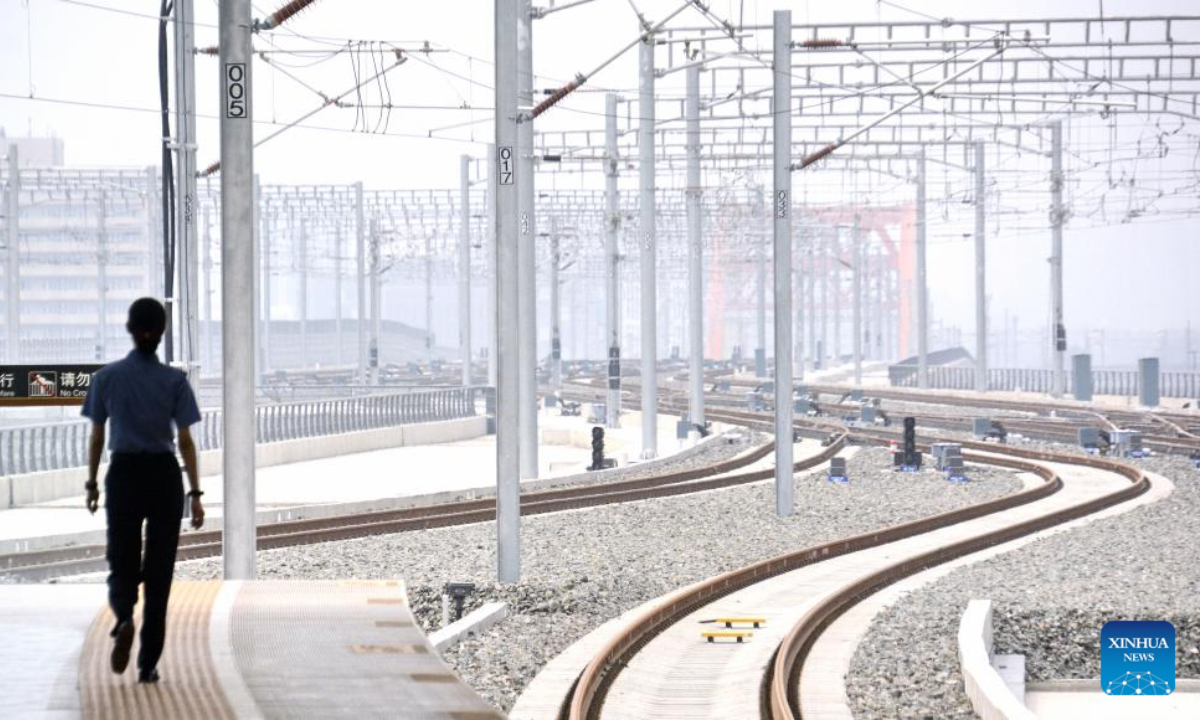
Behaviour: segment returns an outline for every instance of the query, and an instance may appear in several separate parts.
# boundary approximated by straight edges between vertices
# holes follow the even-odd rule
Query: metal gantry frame
[[[181,279],[202,269],[206,280],[182,282],[185,322],[202,315],[211,334],[212,311],[194,297],[201,286],[210,300],[212,266],[200,257],[195,218],[221,214],[221,229],[203,238],[225,278],[223,347],[252,338],[256,316],[261,330],[260,372],[272,371],[272,276],[292,273],[282,260],[303,252],[296,275],[332,275],[338,290],[334,321],[342,327],[341,291],[353,236],[358,370],[364,380],[378,375],[384,285],[389,282],[457,281],[464,383],[471,379],[470,278],[489,282],[488,379],[500,391],[501,577],[520,575],[514,547],[515,478],[536,476],[535,368],[540,344],[589,336],[575,329],[537,334],[538,265],[595,290],[598,343],[564,343],[575,355],[607,358],[607,425],[618,423],[622,348],[640,347],[644,458],[656,454],[657,359],[688,335],[692,421],[703,420],[700,354],[713,359],[746,342],[725,337],[759,325],[765,355],[767,312],[772,310],[777,409],[790,408],[791,373],[824,364],[847,336],[840,307],[853,307],[849,333],[858,381],[863,361],[916,353],[921,384],[927,381],[931,315],[925,277],[926,252],[944,240],[943,226],[971,226],[975,252],[977,388],[984,389],[988,357],[985,233],[1003,223],[1048,236],[1053,331],[1047,335],[1057,394],[1064,390],[1063,229],[1067,221],[1104,223],[1124,198],[1121,220],[1194,214],[1195,173],[1167,163],[1150,176],[1122,177],[1118,170],[1176,150],[1200,150],[1200,17],[1150,17],[885,21],[794,26],[784,13],[761,25],[726,24],[701,3],[685,3],[663,19],[637,18],[637,78],[622,78],[626,94],[584,85],[595,73],[578,76],[535,107],[531,21],[548,13],[525,0],[497,0],[495,148],[462,160],[459,189],[394,191],[345,186],[253,186],[249,147],[221,159],[223,204],[209,187],[180,191]],[[18,336],[20,289],[13,290],[22,204],[36,197],[100,182],[86,170],[34,176],[7,153],[8,320],[10,337]],[[244,0],[222,0],[221,72],[250,52],[226,17],[248,14]],[[768,250],[767,212],[772,216],[773,302],[757,302],[754,258]],[[187,66],[181,65],[179,165],[190,181]],[[557,116],[556,105],[592,108],[603,94],[602,110]],[[139,170],[129,187],[153,187],[155,176]],[[239,124],[222,115],[223,144]],[[570,293],[564,308],[574,316],[581,293]],[[1021,180],[1032,171],[1047,179],[1040,188]],[[1082,188],[1098,177],[1108,188],[1095,194]],[[300,298],[302,334],[307,331],[307,300]],[[670,301],[686,281],[688,302]]]

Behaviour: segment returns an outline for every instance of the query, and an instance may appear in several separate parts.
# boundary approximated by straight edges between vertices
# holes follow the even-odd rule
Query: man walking
[[[188,478],[192,528],[201,528],[204,516],[200,495],[196,449],[188,428],[201,419],[197,403],[185,374],[161,363],[155,353],[166,328],[167,315],[163,305],[153,298],[140,298],[130,306],[126,327],[136,347],[124,359],[110,364],[95,373],[81,413],[93,421],[89,444],[89,478],[86,484],[88,510],[94,514],[99,506],[99,488],[96,480],[105,442],[107,420],[111,429],[109,440],[110,460],[105,480],[109,603],[116,620],[111,666],[114,673],[123,673],[129,662],[134,633],[133,611],[137,601],[139,581],[143,586],[143,620],[138,658],[138,682],[153,683],[160,679],[156,667],[163,650],[166,616],[184,504],[181,471],[175,455],[172,423],[175,427]],[[142,524],[145,522],[145,555],[142,550]]]

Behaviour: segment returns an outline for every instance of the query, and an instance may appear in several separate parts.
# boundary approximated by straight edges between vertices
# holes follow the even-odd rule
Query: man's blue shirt
[[[82,414],[98,424],[109,420],[109,451],[123,453],[158,453],[175,452],[173,422],[176,428],[186,428],[199,421],[201,416],[194,394],[183,372],[162,364],[155,353],[143,353],[134,349],[122,360],[107,365],[94,375],[82,409]]]

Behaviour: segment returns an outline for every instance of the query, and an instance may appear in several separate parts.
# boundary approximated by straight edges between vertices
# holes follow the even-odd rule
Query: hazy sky
[[[313,38],[328,38],[329,48],[347,40],[387,41],[411,48],[424,41],[451,52],[412,55],[408,63],[390,73],[386,90],[394,104],[468,106],[482,109],[446,111],[398,110],[385,119],[372,109],[361,119],[354,110],[330,108],[257,150],[256,170],[266,183],[349,183],[361,179],[370,187],[457,187],[459,154],[482,155],[490,138],[492,2],[486,0],[429,2],[370,0],[320,0],[275,36],[282,47],[315,47]],[[0,0],[0,123],[11,135],[54,134],[65,139],[68,164],[141,166],[157,163],[160,154],[156,56],[158,3],[150,0]],[[1196,219],[1095,228],[1066,232],[1067,318],[1070,327],[1158,328],[1194,322],[1200,347],[1200,246]],[[593,66],[633,38],[638,28],[628,0],[600,0],[534,22],[536,88],[550,87]],[[989,247],[993,315],[1013,311],[1029,327],[1043,323],[1047,313],[1049,232],[998,229]],[[1003,2],[906,0],[899,5],[938,17],[985,19],[1088,16],[1200,14],[1197,0],[1010,0]],[[872,0],[805,2],[712,0],[711,9],[725,17],[767,24],[773,9],[791,8],[795,23],[916,19],[915,14]],[[972,326],[973,246],[951,231],[945,241],[931,240],[932,298],[937,316],[948,323]],[[260,121],[288,122],[318,105],[317,96],[286,75],[256,61],[255,116]],[[332,58],[274,55],[289,73],[329,95],[352,87],[354,69],[345,55]],[[218,89],[215,56],[198,56],[199,162],[202,168],[218,156],[215,104]],[[603,128],[601,93],[577,93],[539,121],[539,127]],[[630,52],[589,82],[591,88],[636,89],[636,52]],[[197,45],[215,45],[216,0],[196,0]],[[652,20],[679,6],[679,0],[634,0]],[[258,0],[255,15],[265,15],[283,2]],[[688,9],[679,22],[702,26],[700,15]],[[1020,225],[1045,226],[1044,208]],[[1188,121],[1184,135],[1200,134],[1200,123]],[[271,37],[255,39],[258,49],[271,49]],[[263,123],[256,130],[260,137],[277,128]],[[379,102],[374,88],[363,97],[365,103]],[[383,131],[387,134],[352,132],[356,126]],[[55,103],[50,100],[92,103],[94,107]],[[1171,158],[1192,168],[1194,159]],[[432,134],[433,128],[467,124]]]

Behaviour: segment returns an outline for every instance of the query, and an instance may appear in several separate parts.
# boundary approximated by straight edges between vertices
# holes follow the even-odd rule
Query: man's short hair
[[[152,350],[156,349],[166,328],[167,322],[167,314],[165,308],[158,300],[148,297],[143,297],[133,302],[129,309],[126,328],[139,348]]]

